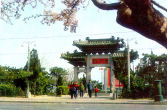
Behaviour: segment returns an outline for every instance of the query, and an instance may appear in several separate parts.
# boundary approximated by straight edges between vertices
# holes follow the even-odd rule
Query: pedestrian
[[[77,82],[75,82],[74,85],[75,89],[74,96],[76,99],[78,96],[78,94],[79,86]]]
[[[69,89],[71,97],[71,99],[73,99],[75,91],[74,82],[71,82],[70,86],[69,84]]]
[[[96,98],[99,91],[97,87],[97,85],[94,90],[95,94],[95,96]]]
[[[93,97],[92,96],[93,85],[92,84],[90,79],[87,85],[89,98]]]
[[[80,97],[84,98],[83,97],[84,91],[85,88],[82,82],[81,81],[79,87],[80,93]]]

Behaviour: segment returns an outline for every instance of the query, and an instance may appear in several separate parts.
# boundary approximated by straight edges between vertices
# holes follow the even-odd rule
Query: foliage
[[[102,90],[102,82],[97,81],[95,80],[90,81],[92,82],[94,88],[96,85],[98,89]],[[80,78],[79,80],[79,84],[82,82],[84,86],[85,90],[86,90],[87,87],[86,78],[83,74],[83,78]]]
[[[12,67],[0,66],[0,80],[1,84],[13,84],[17,87],[19,87],[23,90],[25,90],[25,84],[26,86],[25,80],[27,76],[27,72],[22,69],[17,69]]]
[[[130,93],[127,89],[127,78],[124,80],[126,81],[122,96],[123,95],[125,97],[140,98],[147,97],[152,98],[154,97],[155,89],[154,81],[157,80],[162,80],[162,91],[164,96],[167,96],[166,92],[164,91],[167,91],[167,88],[165,87],[167,83],[166,75],[167,71],[166,72],[167,63],[166,61],[167,55],[164,54],[159,56],[155,55],[153,53],[151,54],[142,54],[144,55],[142,59],[141,58],[142,63],[139,64],[138,67],[137,71],[134,73],[131,72],[131,89]]]
[[[49,93],[50,91],[47,90],[50,89],[48,90],[52,89],[50,87],[50,83],[49,82],[50,78],[47,74],[46,76],[47,72],[40,72],[39,76],[36,80],[36,81],[32,83],[31,81],[30,86],[31,84],[30,88],[31,86],[31,92],[37,95],[40,95]]]
[[[95,88],[96,87],[101,90],[102,90],[102,82],[96,81],[97,80],[92,80],[93,87]]]
[[[57,86],[57,88],[56,92],[57,96],[66,95],[68,95],[69,91],[69,90],[68,86]]]
[[[33,49],[32,50],[30,53],[30,67],[29,71],[34,73],[31,75],[30,74],[29,80],[34,80],[34,81],[38,78],[39,74],[42,70],[40,63],[40,59],[39,61],[37,50]],[[27,70],[28,68],[28,62],[27,62],[24,68],[24,70]]]
[[[22,91],[25,91],[27,87],[27,82],[26,84],[27,79],[29,79],[30,89],[31,93],[35,95],[48,94],[52,91],[51,80],[51,78],[49,74],[42,68],[41,67],[40,62],[38,58],[38,55],[37,50],[33,49],[31,52],[30,57],[31,55],[30,62],[30,69],[29,76],[27,76],[27,63],[24,68],[25,69],[19,68],[19,69],[11,67],[4,66],[0,66],[0,79],[1,89],[2,93],[6,93],[5,94],[10,96],[17,95],[22,95],[25,93]],[[3,91],[8,91],[9,94],[6,94],[7,93]],[[0,94],[3,95],[5,95],[4,94]]]
[[[63,95],[61,94],[66,94],[66,92],[67,90],[63,87],[67,86],[67,79],[66,81],[67,77],[66,79],[67,71],[66,70],[60,67],[52,67],[50,70],[50,74],[53,80],[54,79],[55,79],[56,85],[56,94],[59,96]]]
[[[125,48],[124,55],[124,57],[118,58],[119,57],[114,57],[113,59],[114,69],[113,70],[115,74],[115,76],[121,83],[125,84],[126,83],[125,80],[126,82],[125,78],[127,75],[128,70],[127,69],[127,48]],[[139,56],[137,51],[131,50],[130,53],[130,62],[132,62],[136,60]]]
[[[13,83],[15,83],[13,84],[17,86],[15,87],[20,87],[24,92],[26,89],[26,80],[28,76],[27,75],[27,71],[26,71],[22,69],[21,68],[17,74],[15,72],[16,77],[17,78],[15,78]],[[32,75],[32,72],[30,72],[30,75]]]
[[[20,88],[16,88],[16,86],[11,84],[0,84],[0,96],[18,96],[16,95],[23,96],[24,94],[24,93]]]
[[[84,87],[86,91],[87,86],[86,79],[85,75],[83,73],[83,78],[80,78],[79,80],[79,84],[82,82],[84,86]]]
[[[115,76],[121,83],[125,84],[125,79],[124,79],[127,75],[128,70],[127,69],[127,58],[128,50],[126,47],[123,52],[124,52],[124,57],[113,57],[113,61],[114,69],[113,70],[115,74]],[[130,51],[130,61],[131,63],[135,61],[139,56],[137,51],[131,50]],[[125,44],[123,39],[122,38],[122,43]],[[119,41],[118,42],[119,44]]]
[[[20,76],[15,74],[20,74],[21,71],[19,69],[7,67],[8,66],[0,66],[0,78],[1,84],[3,82],[7,82],[12,83],[14,79],[21,77],[25,76],[23,74]]]
[[[148,86],[145,82],[142,77],[138,77],[137,75],[137,77],[133,74],[131,74],[131,87],[129,91],[128,88],[128,82],[127,84],[128,77],[125,78],[125,82],[126,82],[123,89],[122,93],[122,97],[127,98],[135,98],[133,99],[140,98],[148,98],[153,97],[154,90],[154,86],[152,85]]]
[[[144,57],[142,59],[144,63],[144,65],[139,65],[139,70],[138,68],[137,75],[141,77],[142,77],[142,78],[149,87],[150,85],[150,89],[154,84],[154,81],[157,80],[162,80],[162,85],[166,85],[164,84],[167,83],[167,81],[165,77],[166,77],[166,74],[167,70],[166,72],[167,63],[166,61],[167,55],[164,54],[159,56],[155,55],[152,53],[153,54],[148,55],[150,54],[144,54]],[[164,92],[166,91],[163,91],[163,94],[165,94]]]
[[[50,70],[50,74],[55,77],[62,76],[63,76],[67,75],[67,71],[64,69],[60,67],[52,67]]]
[[[37,50],[33,49],[32,50],[30,53],[30,67],[29,71],[33,73],[28,77],[30,88],[30,90],[32,94],[37,95],[45,94],[45,93],[49,91],[46,90],[49,84],[50,77],[49,76],[47,72],[45,71],[44,70],[41,66],[40,63],[40,59],[39,61]],[[28,64],[27,62],[24,68],[24,70],[27,70],[28,66]]]
[[[130,61],[131,63],[135,60],[139,58],[139,55],[137,51],[131,50],[130,53]]]

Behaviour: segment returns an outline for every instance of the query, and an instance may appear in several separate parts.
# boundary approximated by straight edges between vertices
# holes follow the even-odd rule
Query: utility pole
[[[130,86],[131,88],[130,81],[130,55],[129,44],[129,39],[127,39],[127,62],[128,76],[128,88],[129,92],[131,89]],[[133,64],[133,72],[134,70],[134,62]],[[130,40],[135,40],[133,38],[131,39]],[[137,44],[137,42],[134,43]]]
[[[30,49],[29,45],[30,43],[28,41],[28,56],[27,69],[27,86],[26,97],[29,98],[31,97],[31,94],[29,90],[29,79],[28,79],[29,77],[29,73],[30,69],[29,71],[30,67]]]
[[[128,88],[130,91],[130,58],[129,45],[129,41],[127,39],[127,62],[128,74]]]
[[[29,82],[30,68],[30,44],[33,44],[35,42],[31,41],[26,41],[28,42],[23,42],[22,46],[24,46],[24,43],[28,45],[28,51],[27,64],[27,82],[26,80],[27,84],[26,95],[26,98],[30,98],[31,96],[31,94],[29,86]]]

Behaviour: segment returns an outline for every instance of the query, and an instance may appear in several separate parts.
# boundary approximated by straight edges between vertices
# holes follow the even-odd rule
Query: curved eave
[[[71,64],[74,66],[86,66],[85,58],[86,56],[82,53],[68,53],[66,54],[62,54],[61,57],[62,58],[66,60]]]
[[[68,62],[74,66],[80,66],[81,67],[86,66],[86,62],[84,61],[70,61]]]
[[[79,55],[81,56],[77,55],[77,56],[71,54],[67,55],[68,54],[63,54],[62,53],[61,58],[69,60],[78,60],[76,59],[80,60],[85,59],[85,55]]]
[[[77,58],[73,59],[75,58],[71,59],[67,59],[63,58],[66,60],[71,64],[74,66],[86,66],[86,62],[85,59],[75,59]]]
[[[112,53],[119,50],[122,46],[117,44],[113,45],[109,44],[110,45],[76,45],[79,49],[85,53],[89,53],[87,54],[94,53],[110,53],[108,52]]]
[[[120,45],[117,43],[74,43],[73,45],[78,47],[82,47],[95,46],[110,46],[111,47],[115,45]]]

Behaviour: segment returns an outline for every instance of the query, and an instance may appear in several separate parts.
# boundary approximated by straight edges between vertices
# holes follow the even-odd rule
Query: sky
[[[66,51],[73,52],[77,48],[72,45],[74,40],[85,40],[86,37],[90,37],[90,39],[103,38],[109,38],[112,36],[122,38],[126,41],[129,40],[130,49],[133,49],[139,52],[140,58],[142,57],[142,53],[151,53],[152,50],[154,54],[160,55],[164,53],[167,53],[166,49],[159,44],[152,40],[148,39],[132,30],[123,27],[116,22],[117,11],[104,11],[99,9],[93,5],[91,1],[90,1],[87,8],[80,9],[77,15],[78,22],[77,33],[71,33],[68,31],[64,31],[64,27],[62,22],[57,22],[50,26],[44,25],[40,23],[41,18],[31,19],[26,23],[21,19],[17,20],[13,20],[13,24],[7,23],[0,19],[0,65],[14,67],[19,68],[24,67],[27,61],[28,49],[28,42],[31,42],[30,49],[34,48],[37,49],[38,53],[41,63],[42,67],[46,68],[48,70],[52,67],[56,66],[61,67],[67,69],[71,69],[74,67],[65,60],[60,58],[61,54],[68,52]],[[28,6],[27,10],[24,11],[23,16],[30,16],[33,14],[38,14],[44,12],[39,8],[30,10]],[[101,71],[97,68],[92,70],[92,79],[101,81]],[[157,2],[165,7],[167,6],[167,1],[161,0],[156,0]],[[62,4],[56,3],[57,8],[56,11],[60,11],[63,7],[64,8]],[[167,13],[161,10],[160,10],[166,17]],[[107,0],[110,2],[113,0]],[[136,63],[138,63],[139,59]]]

